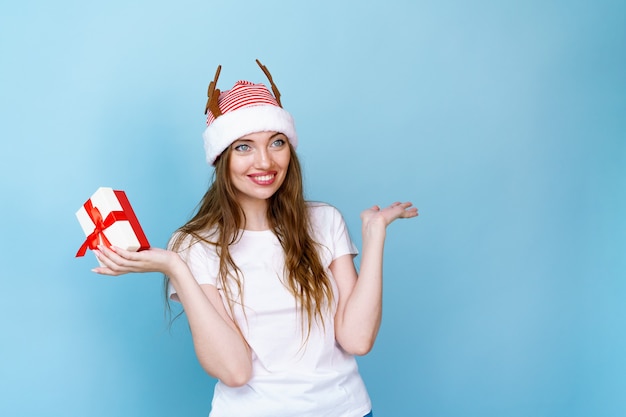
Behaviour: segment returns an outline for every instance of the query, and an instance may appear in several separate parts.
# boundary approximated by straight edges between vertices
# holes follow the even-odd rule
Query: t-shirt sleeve
[[[344,255],[349,254],[356,256],[358,251],[351,238],[346,224],[339,210],[332,206],[324,204],[319,205],[311,205],[311,211],[312,221],[314,232],[316,239],[323,247],[322,256],[326,258],[327,264]]]
[[[178,253],[188,266],[196,281],[200,284],[208,284],[217,286],[217,279],[219,267],[219,259],[212,245],[201,241],[192,243],[190,246],[187,239],[182,246],[183,250]],[[172,300],[177,301],[176,290],[170,282],[168,285],[168,295]]]
[[[358,250],[353,242],[351,238],[346,224],[340,212],[336,208],[332,207],[333,215],[333,224],[335,248],[333,256],[333,260],[341,256],[348,254],[355,256],[358,254]]]

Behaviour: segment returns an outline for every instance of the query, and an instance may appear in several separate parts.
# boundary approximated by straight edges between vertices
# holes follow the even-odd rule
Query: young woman
[[[372,348],[381,322],[382,302],[382,264],[386,227],[396,219],[416,217],[418,213],[411,203],[395,203],[385,208],[374,206],[362,212],[362,258],[358,274],[352,261],[357,252],[340,213],[331,205],[304,201],[301,170],[296,152],[297,138],[292,116],[281,107],[280,96],[267,69],[259,63],[271,82],[273,94],[263,85],[240,81],[230,90],[221,93],[215,88],[220,68],[209,88],[207,127],[204,136],[207,159],[215,168],[213,181],[194,217],[174,234],[167,250],[155,248],[140,252],[130,252],[117,248],[99,247],[95,254],[105,266],[93,269],[99,274],[118,275],[131,272],[161,272],[165,274],[169,298],[181,302],[188,320],[197,357],[206,372],[217,379],[210,417],[356,417],[371,416],[371,403],[353,355],[365,355]]]

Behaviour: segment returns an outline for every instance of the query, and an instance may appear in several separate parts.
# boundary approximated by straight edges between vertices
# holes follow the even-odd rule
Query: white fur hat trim
[[[293,118],[287,111],[280,107],[273,105],[253,105],[228,112],[218,117],[205,129],[203,136],[207,162],[212,166],[220,154],[231,144],[236,140],[248,134],[265,131],[275,131],[285,134],[294,148],[297,147],[297,135]]]

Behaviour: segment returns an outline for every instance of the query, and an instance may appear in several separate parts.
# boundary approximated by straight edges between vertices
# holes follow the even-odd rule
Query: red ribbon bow
[[[75,257],[81,257],[85,255],[87,248],[92,250],[97,249],[98,244],[101,242],[108,247],[112,245],[103,232],[117,221],[124,221],[128,219],[124,211],[111,211],[104,220],[99,210],[91,204],[91,200],[88,200],[84,205],[85,210],[95,225],[93,232],[88,235],[78,251]]]

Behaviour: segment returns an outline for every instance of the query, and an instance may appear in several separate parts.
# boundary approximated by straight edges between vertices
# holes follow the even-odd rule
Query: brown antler
[[[218,65],[215,76],[213,81],[211,81],[208,87],[207,95],[208,99],[206,105],[204,115],[210,110],[214,117],[217,118],[222,114],[219,108],[218,101],[220,93],[220,90],[215,88],[221,69],[221,65]]]
[[[270,82],[272,90],[279,106],[282,108],[282,106],[280,98],[280,93],[278,89],[274,83],[271,75],[268,69],[257,59],[256,60],[256,61],[259,66],[265,74]]]

